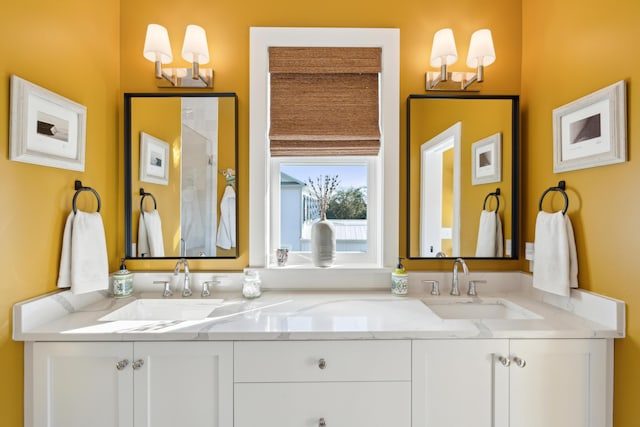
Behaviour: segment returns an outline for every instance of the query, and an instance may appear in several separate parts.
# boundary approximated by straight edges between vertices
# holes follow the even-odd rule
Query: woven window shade
[[[378,74],[381,70],[381,48],[278,48],[273,47],[269,49],[270,65],[270,147],[272,156],[323,156],[378,155],[380,146]]]

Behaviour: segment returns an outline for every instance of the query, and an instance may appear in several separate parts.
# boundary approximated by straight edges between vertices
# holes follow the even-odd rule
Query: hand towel
[[[144,212],[144,223],[145,225],[149,251],[151,257],[164,257],[164,244],[161,221],[159,213],[156,209]]]
[[[73,221],[75,216],[72,210],[69,214],[66,221],[63,234],[59,273],[57,285],[60,288],[67,288],[71,286],[71,237],[73,225]]]
[[[537,217],[535,231],[533,274],[533,286],[541,290],[563,296],[569,296],[570,288],[578,288],[577,276],[578,272],[577,255],[573,229],[569,217],[561,212],[549,213],[540,211]]]
[[[501,221],[498,212],[483,210],[480,215],[476,251],[476,257],[503,257],[503,237]]]
[[[147,229],[145,224],[143,212],[140,212],[139,218],[138,229],[138,236],[137,247],[138,257],[150,257],[150,251],[147,234]]]
[[[58,287],[70,287],[73,294],[79,294],[99,290],[109,289],[109,278],[108,261],[103,222],[99,213],[87,213],[78,211],[69,215],[66,222],[64,231],[59,275],[58,282]]]
[[[220,219],[217,236],[217,246],[223,249],[229,249],[236,246],[236,208],[235,203],[236,195],[232,186],[227,186],[220,203]]]

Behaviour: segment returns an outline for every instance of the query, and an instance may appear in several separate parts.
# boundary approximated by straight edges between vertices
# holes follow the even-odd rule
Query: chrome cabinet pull
[[[144,361],[141,359],[137,359],[139,360],[134,361],[132,365],[132,368],[135,370],[139,369],[144,365]]]
[[[325,419],[324,418],[320,418],[319,421],[319,427],[325,427],[326,425]]]
[[[128,359],[124,359],[119,361],[115,364],[117,370],[121,371],[127,367],[129,363],[129,361]]]
[[[511,363],[511,361],[510,359],[503,356],[499,356],[498,359],[499,362],[505,367],[509,367]]]
[[[523,368],[526,366],[526,362],[524,359],[517,357],[513,357],[513,361],[518,367]]]
[[[318,362],[318,367],[321,369],[325,369],[327,365],[326,362],[327,361],[323,358],[320,358]],[[322,418],[321,420],[323,420]]]

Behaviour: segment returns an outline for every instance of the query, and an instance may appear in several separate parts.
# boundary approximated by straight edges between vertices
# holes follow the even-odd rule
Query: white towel
[[[483,210],[480,216],[477,241],[476,253],[475,257],[503,257],[503,234],[501,221],[498,212]]]
[[[151,257],[164,257],[164,244],[161,221],[159,213],[155,208],[154,210],[145,212],[144,217],[144,223],[146,230],[146,234],[148,242],[149,252]]]
[[[236,208],[235,203],[236,195],[232,186],[226,186],[220,205],[220,219],[217,236],[217,246],[223,249],[229,249],[236,246]]]
[[[578,267],[575,240],[571,222],[567,214],[563,216],[562,212],[548,213],[540,211],[537,217],[535,231],[533,276],[533,286],[541,290],[564,296],[569,296],[570,288],[578,288]]]
[[[77,211],[76,214],[70,213],[67,219],[64,230],[58,282],[58,287],[64,288],[69,286],[74,294],[79,294],[99,290],[109,289],[109,273],[108,260],[103,222],[99,213],[88,213]]]
[[[138,257],[151,257],[150,252],[147,234],[147,231],[144,219],[144,215],[141,211],[139,216],[138,231],[138,238],[137,245]]]

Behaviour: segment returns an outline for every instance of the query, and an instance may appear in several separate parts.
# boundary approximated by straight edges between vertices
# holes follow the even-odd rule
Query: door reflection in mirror
[[[501,188],[500,216],[502,221],[504,252],[506,257],[517,257],[518,217],[518,165],[519,105],[517,96],[466,95],[410,95],[407,102],[407,256],[412,259],[446,257],[476,257],[477,240],[480,226],[479,219],[485,196],[497,187]],[[495,160],[500,163],[501,174],[494,179],[474,183],[473,166],[473,144],[498,133],[502,136],[502,150]],[[497,255],[490,258],[504,258]]]
[[[459,122],[440,134],[421,145],[421,158],[420,165],[421,173],[420,186],[421,190],[420,201],[420,257],[433,257],[460,253],[460,159],[461,123]]]

